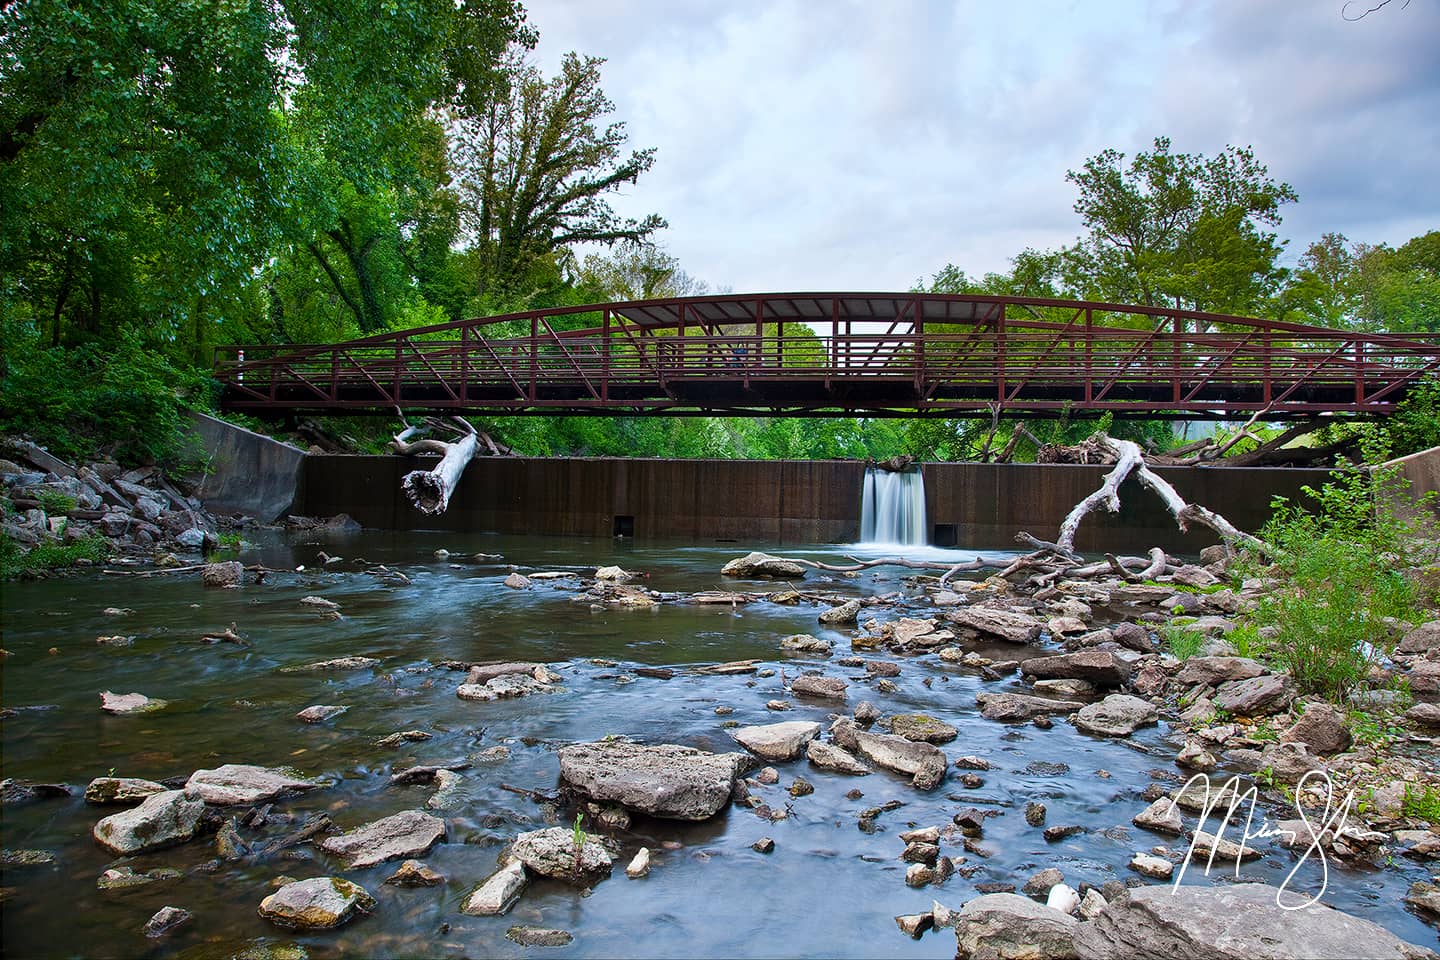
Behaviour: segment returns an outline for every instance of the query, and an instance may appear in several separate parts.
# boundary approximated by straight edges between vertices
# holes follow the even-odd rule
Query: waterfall
[[[863,484],[861,530],[861,542],[892,543],[904,545],[923,545],[927,542],[924,483],[921,471],[893,472],[873,467],[867,469]]]

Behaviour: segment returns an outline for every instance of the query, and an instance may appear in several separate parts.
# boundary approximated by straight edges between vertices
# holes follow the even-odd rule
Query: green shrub
[[[1318,505],[1309,511],[1283,498],[1276,498],[1273,517],[1260,533],[1275,549],[1275,568],[1282,585],[1261,598],[1250,625],[1275,628],[1277,638],[1263,647],[1266,659],[1290,671],[1301,691],[1340,701],[1348,696],[1393,646],[1393,621],[1416,619],[1416,590],[1402,572],[1421,540],[1420,521],[1396,516],[1392,504],[1399,476],[1392,470],[1341,470],[1319,488],[1302,488]]]
[[[41,508],[48,516],[62,516],[75,509],[77,505],[76,499],[61,491],[47,489],[39,492],[37,496]]]
[[[1433,825],[1440,825],[1440,793],[1428,784],[1419,789],[1407,784],[1402,803],[1402,814],[1424,820]]]
[[[27,550],[11,538],[0,534],[0,579],[12,579],[45,571],[73,567],[80,559],[101,563],[109,554],[110,546],[104,537],[97,534],[69,544],[62,544],[49,539]]]

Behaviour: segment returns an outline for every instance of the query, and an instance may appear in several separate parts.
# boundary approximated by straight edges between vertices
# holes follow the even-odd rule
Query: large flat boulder
[[[743,557],[734,559],[726,563],[721,571],[722,575],[745,579],[765,578],[780,579],[804,578],[806,571],[805,567],[792,561],[757,552],[753,552]]]
[[[848,718],[843,718],[832,724],[831,731],[835,741],[839,746],[884,769],[911,776],[913,785],[921,789],[932,789],[943,780],[948,763],[944,752],[930,743],[912,741],[896,735],[867,731]]]
[[[577,848],[574,831],[568,827],[552,827],[520,834],[513,840],[510,850],[514,857],[530,871],[543,876],[563,880],[593,878],[597,875],[609,873],[613,863],[612,856],[598,838],[580,833],[581,842]]]
[[[744,727],[734,731],[732,735],[737,742],[763,760],[771,762],[784,762],[796,759],[808,743],[818,735],[821,729],[820,723],[812,721],[791,721],[779,723]]]
[[[949,621],[983,635],[998,637],[1009,642],[1028,643],[1038,639],[1045,624],[1040,618],[1012,611],[981,607],[961,607],[950,610],[944,617]]]
[[[447,834],[444,820],[417,810],[408,810],[363,825],[338,836],[328,837],[315,843],[319,848],[345,860],[348,869],[361,869],[392,859],[422,855]]]
[[[1072,917],[1024,896],[1012,893],[995,893],[980,896],[968,901],[953,918],[957,941],[957,958],[995,958],[999,960],[1074,960],[1080,956],[1075,947],[1075,934],[1081,923]]]
[[[92,831],[93,838],[103,847],[115,855],[132,855],[166,847],[190,840],[196,835],[204,808],[204,802],[188,797],[184,791],[175,790],[151,794],[137,807],[114,814],[98,821]]]
[[[1047,716],[1059,713],[1073,713],[1086,706],[1082,701],[1055,699],[1003,692],[999,693],[979,693],[976,698],[982,714],[986,719],[1004,722],[1025,722],[1039,716]]]
[[[1100,686],[1119,687],[1130,679],[1132,665],[1109,650],[1091,648],[1069,653],[1046,657],[1035,658],[1022,662],[1021,669],[1023,674],[1043,679],[1082,679]]]
[[[1278,713],[1286,709],[1294,699],[1295,687],[1287,674],[1268,674],[1248,679],[1231,681],[1222,684],[1218,689],[1214,702],[1216,706],[1236,716],[1254,717]]]
[[[648,746],[621,740],[573,744],[559,749],[561,781],[569,787],[595,801],[615,803],[654,817],[694,821],[705,820],[728,804],[735,781],[751,762],[746,754],[737,753],[717,754],[674,744]]]
[[[1154,886],[1132,890],[1128,899],[1110,904],[1097,918],[1078,927],[1074,942],[1080,956],[1104,960],[1137,957],[1182,957],[1197,960],[1278,960],[1294,958],[1355,958],[1359,960],[1402,960],[1436,954],[1399,939],[1381,926],[1316,903],[1301,909],[1283,909],[1303,903],[1306,896],[1258,882],[1220,886]]]
[[[363,887],[338,877],[319,877],[286,884],[263,900],[257,910],[261,917],[285,929],[313,930],[334,928],[350,920],[356,913],[367,914],[375,909],[376,901]]]
[[[1128,736],[1141,727],[1155,724],[1158,720],[1158,712],[1155,706],[1148,701],[1126,694],[1112,694],[1101,701],[1084,707],[1074,715],[1073,722],[1078,729],[1091,734],[1110,737]]]
[[[193,772],[184,789],[186,794],[212,805],[233,805],[250,804],[272,799],[283,794],[302,792],[325,786],[323,782],[307,778],[288,768],[270,768],[241,764],[227,764],[214,769],[201,769]]]
[[[1264,673],[1264,667],[1254,659],[1232,656],[1210,656],[1208,657],[1193,657],[1185,661],[1176,678],[1177,682],[1186,685],[1202,685],[1211,686],[1227,681],[1248,679],[1260,676]]]

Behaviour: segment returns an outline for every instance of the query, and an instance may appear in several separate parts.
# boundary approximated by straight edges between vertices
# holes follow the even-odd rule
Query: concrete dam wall
[[[429,469],[436,461],[424,458],[310,455],[303,458],[292,513],[314,516],[348,513],[366,527],[605,537],[618,534],[699,542],[844,543],[859,540],[864,463],[849,461],[782,461],[478,458],[470,464],[445,514],[430,518],[411,507],[400,490],[401,477],[412,469]],[[1015,549],[1014,534],[1022,530],[1050,540],[1073,505],[1100,485],[1106,466],[1011,464],[923,464],[929,542],[972,549]],[[1256,530],[1269,516],[1272,496],[1301,497],[1300,486],[1323,483],[1328,470],[1193,467],[1158,469],[1187,500],[1213,508],[1244,530]],[[1206,529],[1181,533],[1157,496],[1131,479],[1121,488],[1122,508],[1119,514],[1093,513],[1083,521],[1076,544],[1081,551],[1137,551],[1158,545],[1169,551],[1193,553],[1218,539]]]

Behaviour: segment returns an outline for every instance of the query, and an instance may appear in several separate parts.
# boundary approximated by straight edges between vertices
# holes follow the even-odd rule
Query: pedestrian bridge
[[[336,414],[416,412],[493,415],[529,414],[960,417],[1011,413],[1034,417],[1180,417],[1191,419],[1284,418],[1388,414],[1413,386],[1440,372],[1440,335],[1375,334],[1184,310],[1068,300],[912,293],[798,293],[717,295],[562,307],[460,321],[323,345],[237,345],[217,348],[214,375],[223,384],[222,409],[261,414]]]

